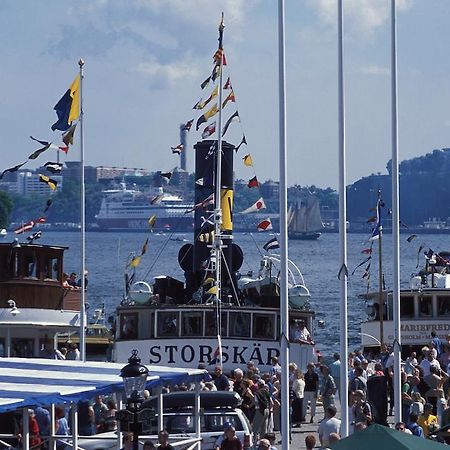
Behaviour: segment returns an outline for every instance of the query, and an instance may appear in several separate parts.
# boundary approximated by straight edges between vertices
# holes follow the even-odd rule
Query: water
[[[325,328],[316,327],[315,336],[317,346],[327,357],[339,349],[339,323],[340,283],[337,277],[339,269],[339,234],[323,234],[318,241],[289,241],[289,257],[300,267],[311,294],[311,304],[316,313],[316,319],[325,321]],[[88,301],[92,312],[104,302],[107,315],[112,314],[123,297],[124,285],[124,272],[127,260],[131,252],[140,252],[147,235],[146,233],[92,232],[87,234],[86,246],[87,260],[86,266],[89,272]],[[177,234],[172,237],[178,240],[168,240],[168,235],[149,234],[148,250],[137,269],[136,280],[145,280],[151,283],[155,275],[167,275],[183,280],[183,273],[178,264],[177,259],[179,248],[184,244],[183,239],[191,241],[191,234]],[[364,303],[357,295],[366,292],[366,280],[361,278],[366,264],[353,275],[349,275],[348,298],[349,349],[357,348],[360,341],[359,330],[360,324],[364,317]],[[406,242],[407,235],[401,235],[401,288],[408,287],[410,275],[416,271],[418,245],[432,248],[436,251],[447,249],[443,243],[448,239],[448,235],[425,235],[414,240],[410,243]],[[45,231],[39,243],[67,246],[64,271],[80,273],[80,235],[76,232],[49,232]],[[252,235],[237,233],[234,240],[243,249],[245,257],[243,272],[252,269],[257,271],[260,257],[255,241],[260,247],[272,237],[264,232]],[[357,265],[367,257],[360,250],[369,247],[368,234],[348,234],[348,266],[350,274]],[[392,235],[384,235],[383,240],[383,267],[387,289],[392,288]],[[377,252],[374,252],[371,271],[371,282],[372,290],[378,290],[378,265]],[[419,263],[423,265],[423,255],[419,256]]]

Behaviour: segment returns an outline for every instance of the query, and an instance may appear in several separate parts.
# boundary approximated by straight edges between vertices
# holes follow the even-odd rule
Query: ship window
[[[178,325],[179,327],[178,318],[178,313],[174,311],[169,312],[159,312],[157,318],[158,316],[158,336],[178,336]]]
[[[438,302],[438,316],[450,316],[450,296],[440,296],[437,298]]]
[[[251,318],[250,313],[246,313],[230,312],[229,315],[229,322],[230,326],[229,329],[229,333],[230,337],[250,337],[250,322]]]
[[[202,312],[182,312],[182,336],[199,336],[203,335],[203,322],[202,320],[203,316]]]
[[[205,314],[205,336],[217,336],[216,313],[217,312],[211,311],[207,311]],[[227,317],[226,313],[222,313],[221,318],[221,336],[223,337],[227,335]]]
[[[24,255],[24,276],[27,277],[37,277],[37,261],[35,253],[31,253],[29,254]]]
[[[59,267],[59,262],[58,258],[47,257],[45,264],[44,274],[44,278],[49,279],[56,280],[58,279]]]
[[[274,316],[265,314],[256,314],[256,312],[253,316],[253,338],[266,339],[274,339]]]
[[[413,318],[414,316],[414,297],[412,296],[403,296],[401,297],[400,308],[400,316],[403,318]]]
[[[125,313],[120,315],[120,339],[137,339],[138,335],[138,317],[137,313]]]
[[[420,317],[431,317],[432,315],[432,300],[430,296],[421,296],[423,297],[419,297],[419,313]]]
[[[13,338],[11,341],[11,357],[19,357],[24,358],[36,356],[34,354],[34,340],[25,338]]]
[[[0,339],[0,357],[4,357],[6,356],[5,339],[1,338],[3,339]]]

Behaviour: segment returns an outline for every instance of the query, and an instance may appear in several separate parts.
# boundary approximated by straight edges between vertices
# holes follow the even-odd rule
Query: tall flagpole
[[[219,78],[218,101],[219,101],[218,110],[217,146],[216,153],[215,196],[215,212],[214,216],[215,232],[214,242],[216,271],[215,269],[216,281],[216,298],[218,311],[217,330],[217,335],[220,363],[220,367],[223,368],[223,363],[221,341],[221,315],[219,310],[221,299],[221,276],[222,254],[222,236],[221,232],[222,222],[221,195],[222,177],[221,178],[222,166],[222,100],[223,94],[222,90],[223,76],[223,54],[220,52],[219,73]],[[223,51],[224,14],[222,13],[221,21],[219,27],[219,51]]]
[[[398,155],[398,116],[397,93],[397,57],[396,0],[391,0],[391,77],[392,103],[391,108],[392,130],[392,223],[393,245],[393,308],[394,330],[394,388],[395,422],[402,421],[401,384],[401,347],[400,312],[400,273],[399,210],[399,178]]]
[[[339,218],[340,268],[339,272],[340,286],[340,354],[341,358],[340,373],[340,381],[339,398],[341,406],[341,436],[346,437],[349,433],[348,404],[347,400],[348,384],[348,366],[347,362],[348,346],[347,292],[347,280],[348,276],[347,265],[346,200],[346,152],[345,129],[345,113],[344,90],[343,61],[343,9],[342,0],[338,0],[338,117],[339,163]]]
[[[82,361],[86,361],[86,345],[85,340],[86,318],[85,288],[86,290],[85,275],[86,268],[85,265],[86,260],[85,221],[85,182],[84,159],[84,146],[83,119],[84,115],[83,106],[83,73],[84,59],[79,59],[80,83],[80,118],[79,122],[80,126],[80,210],[81,232],[81,243],[80,247],[81,269],[80,279],[81,283],[80,321],[80,338],[79,342],[80,346],[80,358]]]
[[[278,5],[278,15],[279,23],[278,27],[279,45],[279,160],[280,182],[279,204],[280,212],[280,311],[281,331],[280,335],[281,345],[281,378],[280,382],[281,386],[281,422],[282,450],[289,450],[289,424],[290,420],[289,411],[289,376],[288,372],[289,356],[289,344],[288,340],[289,332],[287,275],[288,271],[287,212],[287,171],[286,164],[287,156],[286,133],[287,129],[286,124],[286,99],[285,34],[284,0],[279,0]]]

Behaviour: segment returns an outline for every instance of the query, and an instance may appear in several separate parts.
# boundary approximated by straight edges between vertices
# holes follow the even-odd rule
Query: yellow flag
[[[218,291],[218,290],[217,286],[215,286],[211,287],[207,292],[206,290],[206,294],[211,294],[216,295]]]
[[[243,158],[242,157],[244,164],[244,165],[248,166],[252,166],[253,165],[252,158],[250,154],[245,155]]]
[[[157,217],[156,215],[152,215],[148,220],[148,225],[149,223],[150,228],[153,228],[156,222]]]
[[[141,256],[137,256],[133,257],[129,264],[129,266],[135,268],[139,265],[141,260]]]
[[[232,214],[233,204],[233,189],[221,189],[221,198],[222,220],[222,230],[231,231],[233,228]]]
[[[80,114],[80,75],[78,74],[73,82],[70,87],[70,96],[72,100],[71,106],[69,114],[68,123],[70,123],[75,120],[77,120]]]
[[[51,189],[52,190],[56,190],[57,186],[57,181],[52,179],[47,176],[40,174],[39,175],[39,181],[47,184]]]
[[[204,114],[205,119],[207,120],[212,117],[216,114],[218,113],[217,103],[215,104],[214,104],[212,108],[206,112]]]

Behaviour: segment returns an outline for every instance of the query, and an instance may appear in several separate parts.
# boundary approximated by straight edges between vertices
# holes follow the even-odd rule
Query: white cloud
[[[370,65],[368,66],[363,67],[360,69],[360,73],[367,75],[382,76],[386,76],[390,75],[390,69],[387,67],[374,65]]]
[[[143,62],[137,65],[137,66],[134,70],[147,76],[150,80],[152,85],[161,87],[173,84],[180,80],[195,79],[199,77],[199,71],[192,62],[187,60],[185,61],[163,64],[157,61],[155,57],[152,57],[149,61]]]
[[[390,16],[390,1],[386,0],[343,0],[344,21],[345,25],[350,31],[354,30],[360,33],[370,34],[379,28],[383,26]],[[321,22],[328,26],[336,26],[337,20],[337,5],[336,0],[309,0],[311,7],[316,11]],[[396,0],[397,11],[406,10],[411,6],[413,0]]]

